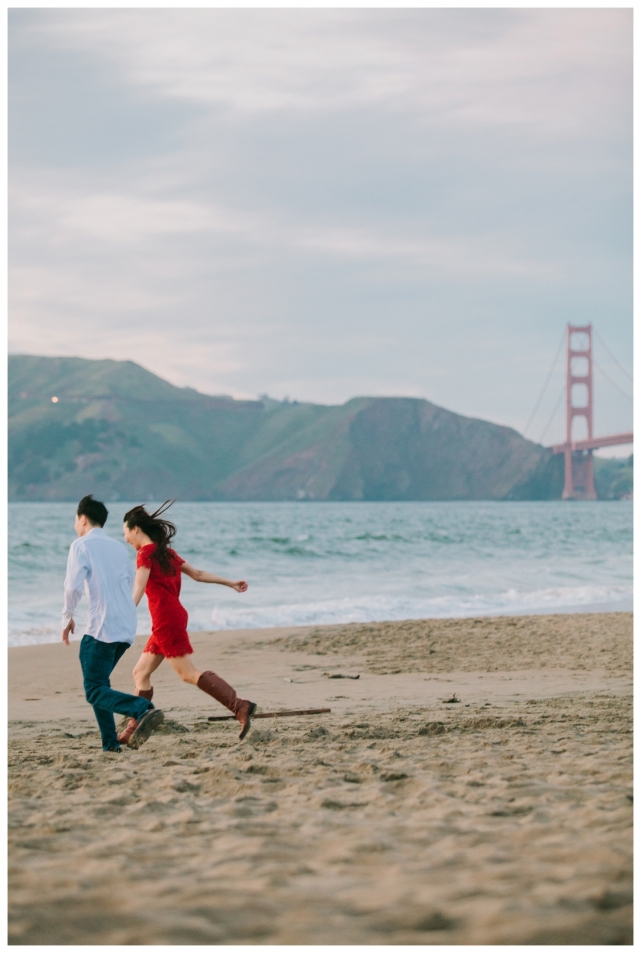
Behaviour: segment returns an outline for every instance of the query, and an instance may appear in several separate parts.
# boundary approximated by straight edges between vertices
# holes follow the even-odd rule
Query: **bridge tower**
[[[566,332],[567,348],[566,381],[566,442],[550,447],[554,454],[564,454],[565,468],[563,499],[596,500],[593,451],[600,448],[633,443],[633,432],[596,437],[593,433],[592,325],[576,326],[568,324]],[[577,438],[573,433],[573,422],[576,417],[583,417],[587,425],[587,437]]]
[[[593,449],[578,449],[575,444],[585,441],[585,437],[578,441],[573,435],[573,423],[576,418],[584,418],[587,425],[587,441],[593,441],[593,388],[592,365],[592,325],[582,326],[567,324],[566,402],[566,442],[564,447],[565,475],[562,499],[595,500]]]

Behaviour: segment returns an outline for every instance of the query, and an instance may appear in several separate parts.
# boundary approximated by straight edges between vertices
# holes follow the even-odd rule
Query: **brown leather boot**
[[[239,699],[234,689],[220,677],[211,671],[206,671],[201,674],[196,687],[210,695],[234,714],[241,726],[241,732],[239,736],[241,740],[246,736],[251,726],[251,718],[257,707],[255,703],[243,699]]]
[[[132,717],[129,720],[124,730],[118,734],[117,739],[120,744],[128,744],[130,739],[138,725],[138,721]],[[139,690],[136,694],[151,701],[153,696],[154,689],[153,687],[148,690]]]

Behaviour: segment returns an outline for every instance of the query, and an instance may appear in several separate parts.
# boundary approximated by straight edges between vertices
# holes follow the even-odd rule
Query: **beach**
[[[388,622],[191,633],[197,667],[215,670],[264,711],[331,707],[330,713],[258,720],[243,743],[236,722],[207,720],[226,713],[210,697],[179,680],[166,662],[154,675],[154,703],[166,713],[166,725],[138,750],[104,755],[91,709],[84,701],[77,643],[23,646],[9,649],[10,943],[15,944],[153,945],[158,944],[630,944],[632,940],[632,614],[619,612]],[[131,691],[131,670],[145,641],[140,637],[113,674],[113,687]]]

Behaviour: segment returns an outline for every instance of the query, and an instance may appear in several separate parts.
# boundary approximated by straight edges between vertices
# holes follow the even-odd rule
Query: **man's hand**
[[[73,619],[71,619],[65,628],[62,633],[62,641],[67,645],[69,645],[69,634],[75,632],[75,623]]]
[[[232,588],[234,588],[237,592],[241,593],[247,591],[248,587],[248,583],[245,581],[238,581],[232,583]]]

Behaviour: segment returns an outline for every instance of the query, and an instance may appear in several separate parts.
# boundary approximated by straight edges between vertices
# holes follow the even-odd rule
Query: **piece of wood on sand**
[[[258,712],[253,715],[251,719],[282,717],[291,717],[332,712],[330,708],[314,708],[302,710],[284,710],[273,712]],[[226,716],[208,716],[208,721],[236,720],[234,715],[228,715]]]

